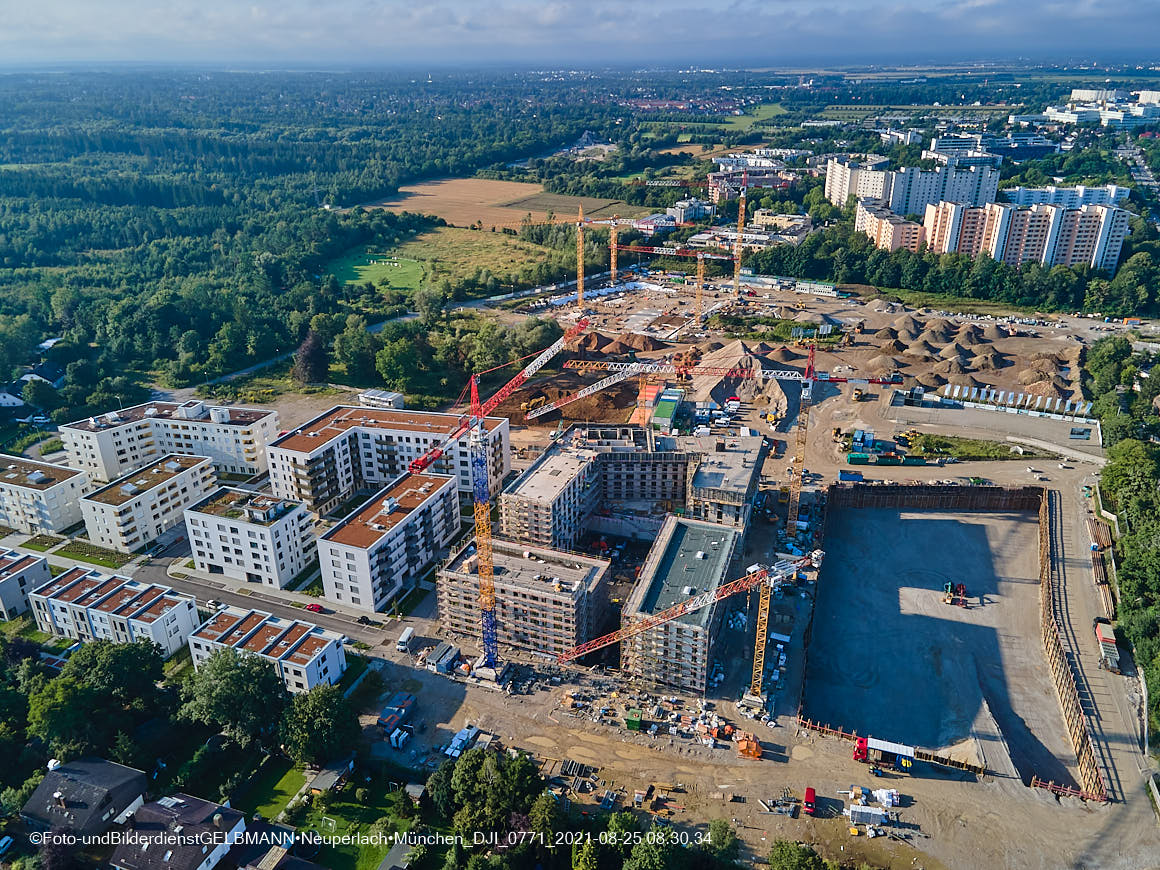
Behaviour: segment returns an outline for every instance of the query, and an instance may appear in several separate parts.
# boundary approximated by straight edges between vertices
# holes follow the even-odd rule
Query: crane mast
[[[824,553],[817,549],[808,556],[793,560],[783,560],[768,568],[762,568],[716,589],[696,595],[658,613],[634,622],[616,631],[579,645],[557,657],[560,664],[572,661],[586,654],[636,636],[728,597],[743,592],[747,592],[763,582],[773,585],[785,581],[799,570],[808,567],[820,567]]]
[[[582,312],[584,304],[583,296],[584,292],[584,223],[583,206],[579,206],[576,228],[577,266],[577,308]]]
[[[737,237],[734,248],[734,290],[736,298],[741,299],[741,289],[740,282],[743,247],[743,234],[746,220],[747,204],[747,193],[748,177],[746,171],[742,177],[742,184],[740,190]]]
[[[486,432],[484,422],[486,416],[483,412],[478,390],[478,375],[473,375],[471,383],[471,402],[473,423],[469,441],[476,543],[478,559],[478,592],[481,615],[481,634],[485,667],[494,668],[498,661],[498,649],[495,612],[494,567],[493,559],[488,474],[488,456]]]

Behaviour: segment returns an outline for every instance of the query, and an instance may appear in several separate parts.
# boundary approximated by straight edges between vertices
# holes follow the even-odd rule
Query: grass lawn
[[[186,646],[165,661],[163,668],[163,672],[167,681],[176,684],[188,679],[194,671],[190,649]]]
[[[332,261],[327,268],[340,282],[361,284],[368,281],[379,287],[385,281],[392,290],[408,293],[416,291],[422,286],[426,273],[422,262],[371,249],[369,246],[361,246]]]
[[[368,660],[364,657],[347,652],[346,656],[347,660],[347,667],[343,674],[338,687],[345,692],[361,675],[368,668]]]
[[[132,555],[100,547],[81,541],[74,540],[53,554],[109,568],[120,568],[133,559]]]
[[[59,637],[44,633],[38,630],[32,617],[27,615],[23,615],[14,619],[6,621],[0,621],[0,633],[9,638],[18,638],[36,643],[49,650],[58,652],[70,646],[74,641],[66,637]]]
[[[391,251],[391,255],[422,262],[430,279],[446,277],[454,283],[473,276],[477,269],[487,269],[499,279],[517,272],[524,266],[534,265],[559,253],[548,248],[520,240],[506,234],[449,227],[440,227],[417,235]]]
[[[30,538],[19,546],[40,552],[45,552],[58,545],[64,542],[64,538],[48,535],[37,535]]]
[[[393,832],[409,830],[413,822],[398,817],[395,813],[395,799],[388,793],[385,777],[375,777],[366,786],[368,793],[366,805],[355,803],[354,794],[357,787],[363,786],[362,778],[356,775],[352,783],[347,786],[325,813],[313,807],[300,829],[340,838],[346,835],[365,834],[381,819],[387,818],[385,837],[389,838]],[[389,845],[352,844],[324,845],[318,854],[309,859],[331,870],[375,870],[389,851]],[[323,816],[334,821],[333,829],[323,821]]]
[[[338,395],[345,392],[327,386],[303,385],[296,383],[290,376],[291,362],[288,360],[263,368],[251,374],[236,378],[228,382],[197,387],[195,391],[197,396],[225,402],[243,402],[249,404],[263,404],[271,402],[284,393],[294,393],[310,395]]]
[[[1003,460],[1026,459],[1044,455],[1032,452],[1024,445],[1022,453],[1012,452],[1012,444],[1004,442],[972,439],[950,436],[921,434],[912,441],[911,452],[916,455],[932,457],[952,457],[961,461],[976,460]]]
[[[758,123],[780,115],[786,114],[787,110],[778,103],[760,104],[753,109],[740,116],[734,115],[727,119],[725,126],[732,129],[747,131]]]
[[[231,801],[232,805],[249,817],[256,812],[266,819],[275,819],[306,782],[305,773],[288,758],[277,756],[271,756],[244,790]]]

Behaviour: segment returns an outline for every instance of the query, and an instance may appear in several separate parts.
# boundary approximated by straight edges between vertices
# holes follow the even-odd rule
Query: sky
[[[895,63],[1009,58],[1112,62],[1151,59],[1160,55],[1155,36],[1160,32],[1160,3],[1148,0],[537,0],[153,0],[0,0],[0,65],[112,62],[434,68],[474,65],[732,67],[852,64],[879,61]]]

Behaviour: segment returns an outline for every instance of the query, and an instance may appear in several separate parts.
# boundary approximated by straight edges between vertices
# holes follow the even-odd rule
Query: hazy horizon
[[[665,68],[831,66],[1009,60],[1121,63],[1147,63],[1158,56],[1154,36],[1160,29],[1160,4],[1088,0],[955,0],[880,2],[876,0],[836,0],[816,6],[782,0],[673,0],[656,6],[595,0],[583,2],[512,0],[437,0],[424,6],[398,0],[278,0],[238,4],[224,0],[119,1],[101,4],[72,0],[45,0],[36,4],[10,4],[0,36],[0,64],[10,68],[111,64],[269,66],[285,68],[439,68],[552,66],[577,68],[661,66]]]

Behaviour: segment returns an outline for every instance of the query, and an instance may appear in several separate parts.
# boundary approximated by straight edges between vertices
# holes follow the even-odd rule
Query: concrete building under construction
[[[494,582],[496,591],[497,636],[500,643],[554,657],[607,631],[610,561],[497,539],[493,541]],[[481,621],[479,594],[478,559],[474,543],[469,543],[451,557],[437,573],[437,593],[440,619],[447,632],[479,638]]]
[[[703,437],[666,436],[640,426],[574,425],[500,495],[501,535],[510,540],[550,548],[573,549],[587,530],[633,538],[654,539],[667,513],[681,510],[688,516],[728,525],[744,536],[766,449],[761,436]]]
[[[714,591],[726,581],[729,567],[741,538],[737,528],[670,515],[665,520],[641,570],[640,576],[622,611],[622,628],[660,612],[697,594]],[[700,694],[706,690],[713,649],[724,609],[713,603],[623,641],[620,666],[626,674],[668,688]]]

